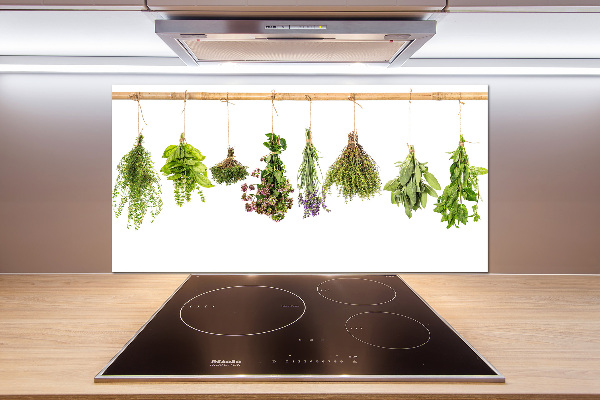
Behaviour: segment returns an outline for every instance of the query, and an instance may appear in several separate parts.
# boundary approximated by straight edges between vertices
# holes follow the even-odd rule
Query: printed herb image
[[[132,224],[137,231],[143,222],[145,216],[149,212],[152,218],[152,223],[162,209],[160,178],[154,167],[150,153],[142,146],[143,136],[139,134],[133,149],[126,154],[120,161],[117,167],[118,175],[112,194],[115,216],[119,218],[126,206],[127,207],[128,229]]]
[[[324,184],[324,189],[330,191],[332,186],[335,184],[339,194],[343,196],[346,202],[350,201],[356,196],[362,199],[369,199],[380,192],[381,184],[378,167],[374,160],[365,152],[363,148],[358,142],[357,133],[354,131],[348,135],[348,143],[334,163],[329,167]]]
[[[469,166],[469,159],[464,146],[465,141],[461,133],[458,148],[453,152],[449,152],[450,158],[453,162],[450,168],[450,177],[451,183],[445,187],[443,193],[438,199],[434,211],[440,213],[442,216],[441,222],[448,222],[447,228],[454,226],[458,228],[461,224],[466,225],[470,217],[476,223],[480,218],[478,211],[478,203],[480,199],[478,175],[483,175],[488,173],[487,168]],[[469,215],[467,207],[464,203],[466,201],[476,202],[472,207],[473,214]]]
[[[206,158],[198,150],[191,145],[186,143],[185,134],[182,132],[179,145],[171,145],[166,148],[162,157],[166,159],[166,164],[160,169],[168,178],[168,180],[173,180],[175,201],[177,205],[181,206],[186,202],[190,202],[193,191],[197,191],[203,203],[206,200],[200,187],[209,188],[214,186],[207,177],[207,167],[201,162]]]
[[[328,212],[330,211],[325,204],[326,195],[325,190],[320,188],[320,182],[319,178],[320,168],[318,161],[319,157],[316,149],[312,141],[312,135],[311,128],[306,128],[306,144],[303,150],[303,155],[302,162],[299,169],[297,178],[299,195],[298,198],[299,206],[304,207],[303,218],[318,215],[322,208]]]
[[[266,215],[276,222],[283,220],[287,211],[292,208],[293,202],[291,195],[294,191],[289,181],[285,176],[285,167],[280,158],[281,152],[285,151],[287,147],[285,139],[273,133],[266,134],[268,140],[263,143],[271,152],[260,160],[265,162],[266,166],[263,170],[257,169],[250,175],[260,179],[260,183],[256,184],[242,184],[242,200],[246,203],[245,208],[247,212],[253,212]],[[249,192],[256,190],[254,193]]]
[[[227,157],[223,161],[210,168],[214,180],[219,184],[223,184],[230,185],[246,178],[248,174],[247,167],[243,166],[240,162],[234,159],[234,150],[232,147],[228,147]]]
[[[246,178],[248,174],[247,168],[234,158],[234,149],[229,145],[230,129],[229,106],[231,102],[229,101],[227,93],[227,98],[221,101],[226,102],[227,110],[227,142],[228,146],[227,157],[221,162],[210,168],[214,180],[219,184],[223,184],[230,185]]]
[[[400,169],[399,176],[386,183],[383,189],[391,192],[391,203],[399,206],[402,204],[409,219],[412,217],[412,212],[426,207],[428,195],[437,197],[435,190],[440,190],[441,188],[436,178],[428,170],[427,163],[421,163],[415,158],[414,145],[409,146],[409,153],[404,161],[395,163]]]

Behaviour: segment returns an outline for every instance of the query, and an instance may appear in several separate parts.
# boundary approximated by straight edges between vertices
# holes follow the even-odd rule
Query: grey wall
[[[489,84],[490,184],[489,205],[490,217],[490,273],[600,273],[600,83],[599,77],[521,76],[414,76],[392,77],[324,76],[293,77],[287,76],[252,77],[242,76],[167,76],[44,74],[0,74],[0,272],[111,272],[111,84],[412,84]]]

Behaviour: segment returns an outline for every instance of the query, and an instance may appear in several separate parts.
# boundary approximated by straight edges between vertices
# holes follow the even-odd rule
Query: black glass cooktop
[[[95,382],[136,380],[141,381],[269,380],[342,381],[465,381],[504,382],[504,377],[463,339],[401,279],[394,275],[191,275],[95,378]]]

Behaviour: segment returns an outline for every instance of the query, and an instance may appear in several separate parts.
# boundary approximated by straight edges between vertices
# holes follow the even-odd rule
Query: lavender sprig
[[[303,160],[298,172],[298,183],[299,195],[298,199],[299,205],[304,207],[303,219],[312,216],[317,216],[322,208],[328,212],[330,211],[325,204],[325,191],[319,189],[320,182],[319,177],[320,167],[318,161],[318,153],[312,142],[312,133],[310,128],[306,128],[306,144],[303,153]]]

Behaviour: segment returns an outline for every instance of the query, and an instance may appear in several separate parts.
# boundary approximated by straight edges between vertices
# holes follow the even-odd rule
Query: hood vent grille
[[[435,21],[293,21],[221,20],[156,20],[156,33],[189,65],[197,65],[213,62],[320,63],[378,63],[398,67],[435,34]]]
[[[380,42],[356,41],[335,41],[308,39],[306,40],[289,40],[217,41],[187,40],[183,42],[197,62],[206,61],[235,62],[290,62],[297,63],[312,62],[317,63],[390,62],[401,49],[405,46],[407,42],[398,42],[394,41]]]

